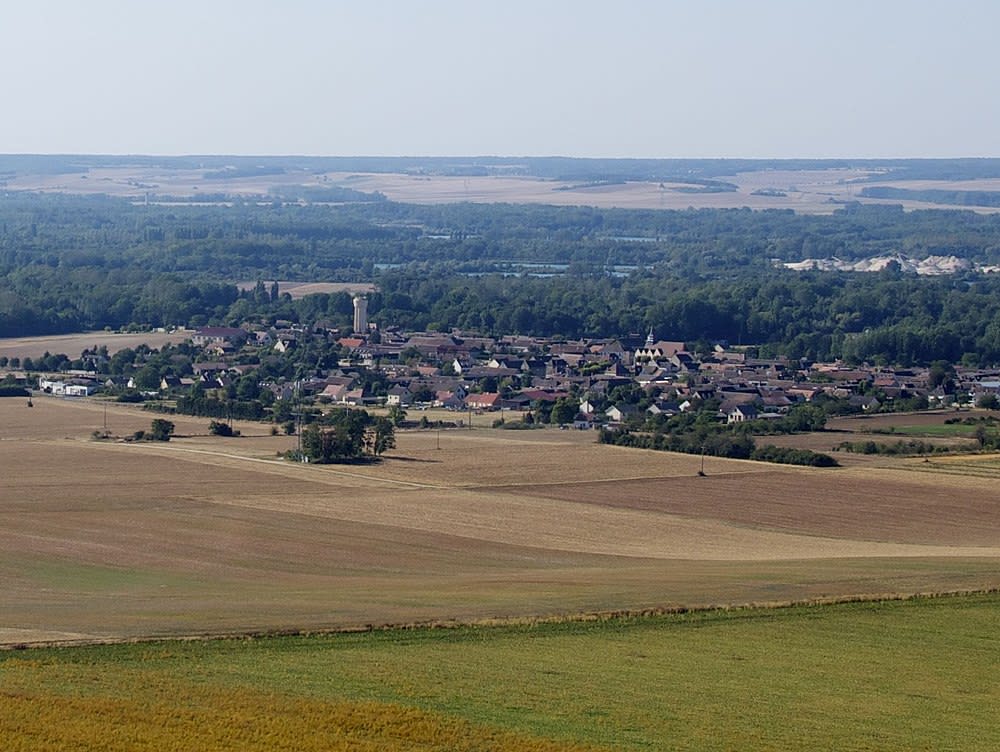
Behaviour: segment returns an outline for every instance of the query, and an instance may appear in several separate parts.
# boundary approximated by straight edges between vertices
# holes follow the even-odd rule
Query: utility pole
[[[296,381],[293,393],[293,406],[294,410],[293,414],[296,419],[297,452],[300,460],[302,456],[301,423],[301,410],[299,404],[299,399],[300,381]]]

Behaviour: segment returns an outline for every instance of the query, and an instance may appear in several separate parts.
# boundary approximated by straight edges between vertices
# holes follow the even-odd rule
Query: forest
[[[890,266],[882,272],[790,271],[779,263],[814,258],[864,259],[875,255],[954,256],[982,265],[1000,265],[1000,216],[957,210],[902,211],[901,207],[846,204],[830,216],[799,215],[789,211],[711,210],[634,210],[499,204],[416,205],[395,203],[371,194],[339,204],[239,201],[216,205],[138,205],[123,199],[10,192],[0,196],[0,337],[102,329],[239,324],[249,320],[350,325],[351,301],[346,294],[319,294],[300,299],[236,288],[240,280],[373,281],[379,288],[369,299],[370,319],[384,327],[572,337],[619,337],[654,330],[657,336],[705,347],[716,341],[758,346],[762,352],[812,360],[840,359],[912,365],[941,360],[977,365],[1000,365],[1000,275],[969,271],[923,278]]]

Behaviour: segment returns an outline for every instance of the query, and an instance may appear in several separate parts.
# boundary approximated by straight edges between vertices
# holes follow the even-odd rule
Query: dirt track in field
[[[271,436],[265,425],[238,424],[245,436],[226,440],[207,435],[207,419],[175,417],[179,437],[166,444],[90,441],[90,433],[105,420],[104,404],[41,397],[31,409],[20,400],[0,400],[0,582],[0,643],[60,633],[105,637],[271,628],[309,628],[408,621],[486,618],[667,605],[783,600],[806,597],[982,587],[1000,584],[1000,498],[991,479],[907,472],[905,462],[888,469],[811,470],[712,459],[708,477],[697,477],[700,458],[596,445],[588,433],[542,431],[519,435],[489,430],[402,433],[396,450],[380,465],[325,467],[290,464],[276,458],[295,439]],[[148,426],[155,414],[113,404],[107,407],[107,424],[120,436]]]

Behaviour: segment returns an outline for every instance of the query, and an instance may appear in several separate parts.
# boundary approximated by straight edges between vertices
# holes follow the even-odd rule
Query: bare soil
[[[351,282],[346,283],[340,282],[303,282],[278,280],[279,294],[287,293],[294,299],[299,299],[311,294],[345,292],[352,294],[364,294],[373,292],[377,289],[373,283]],[[256,281],[242,281],[237,283],[237,287],[241,290],[253,290],[256,285]],[[265,281],[268,290],[273,281]]]
[[[32,337],[0,338],[0,356],[25,358],[30,357],[34,359],[46,354],[65,354],[71,359],[79,358],[82,351],[103,345],[107,347],[110,354],[126,348],[134,348],[143,344],[157,349],[168,343],[178,343],[190,337],[193,332],[185,330],[176,330],[171,332],[120,333],[101,331],[96,331],[65,335],[56,335]]]
[[[0,642],[88,639],[290,628],[312,629],[387,623],[484,619],[688,604],[767,602],[828,596],[973,588],[1000,585],[1000,497],[991,478],[912,472],[904,461],[888,469],[820,471],[710,458],[706,477],[696,476],[701,458],[597,445],[589,432],[469,430],[401,432],[398,448],[377,466],[310,466],[279,461],[277,453],[294,446],[294,437],[272,436],[265,424],[237,423],[244,436],[226,439],[207,435],[208,420],[175,416],[178,436],[168,443],[91,441],[90,434],[105,423],[119,437],[148,426],[156,414],[99,401],[39,398],[31,409],[20,399],[0,399]]]

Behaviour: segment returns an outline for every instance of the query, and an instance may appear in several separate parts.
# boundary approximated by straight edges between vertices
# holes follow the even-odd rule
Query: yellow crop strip
[[[163,752],[171,750],[212,750],[216,752],[338,752],[451,751],[516,752],[570,752],[587,748],[486,728],[438,714],[390,704],[371,702],[330,702],[241,691],[210,690],[192,693],[175,701],[116,698],[0,693],[0,736],[5,752],[38,752],[42,750],[101,750],[105,752]]]

